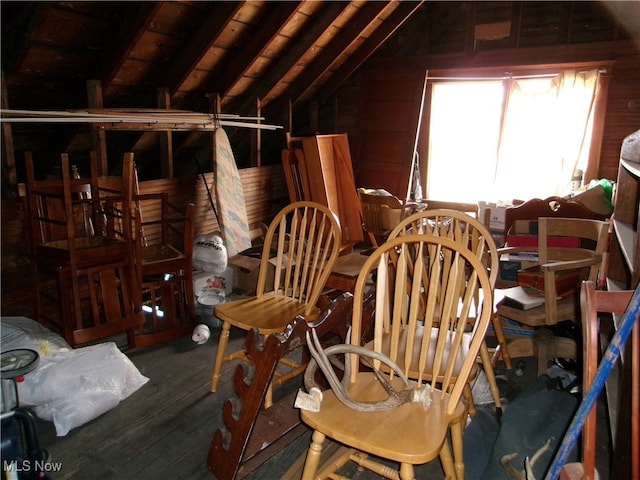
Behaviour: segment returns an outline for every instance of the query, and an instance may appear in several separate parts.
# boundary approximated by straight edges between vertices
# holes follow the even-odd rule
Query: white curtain
[[[497,151],[497,159],[494,178],[494,197],[502,199],[524,199],[564,194],[570,184],[574,172],[577,168],[584,167],[580,160],[588,157],[592,117],[598,74],[598,69],[584,72],[567,71],[550,78],[508,79],[507,84],[508,92],[503,113]]]

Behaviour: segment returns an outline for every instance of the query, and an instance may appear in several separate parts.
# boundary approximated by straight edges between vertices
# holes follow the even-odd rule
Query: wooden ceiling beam
[[[215,2],[215,5],[207,17],[199,27],[189,42],[182,50],[175,61],[167,71],[168,72],[164,82],[172,96],[176,94],[182,87],[184,83],[231,21],[242,6],[242,2]]]
[[[401,2],[378,29],[373,32],[364,44],[353,54],[349,58],[349,62],[344,62],[340,68],[334,72],[329,81],[323,84],[322,95],[319,99],[320,103],[326,102],[329,98],[342,84],[346,80],[392,36],[422,5],[424,1],[417,2]]]
[[[253,92],[253,96],[244,98],[242,102],[234,106],[235,110],[240,113],[246,112],[250,112],[254,104],[255,98],[260,98],[263,102],[262,107],[264,108],[269,102],[270,94],[278,83],[285,75],[299,60],[303,55],[329,27],[346,7],[347,4],[340,2],[327,2],[325,6],[317,18],[314,18],[309,27],[304,29],[304,34],[301,38],[297,38],[292,44],[285,54],[280,57],[275,64],[271,66],[266,74],[261,80]]]
[[[19,72],[31,44],[33,38],[37,33],[46,16],[48,11],[52,9],[52,2],[5,2],[2,12],[3,14],[3,27],[2,38],[3,44],[2,53],[3,55],[2,66],[6,79],[10,79],[14,73]],[[6,21],[10,28],[5,27]]]
[[[343,28],[320,54],[290,86],[287,92],[287,96],[293,101],[294,106],[299,99],[308,92],[316,87],[325,74],[339,57],[359,38],[362,32],[373,22],[377,19],[379,15],[387,6],[389,2],[369,2],[364,5],[350,23]]]
[[[136,46],[149,27],[155,15],[162,6],[162,2],[127,2],[122,5],[126,10],[122,16],[123,20],[110,46],[106,48],[107,56],[97,56],[93,71],[99,72],[95,77],[101,80],[103,92],[107,95],[108,89],[132,51]]]
[[[232,61],[213,76],[211,81],[207,83],[206,91],[219,93],[223,102],[225,96],[237,83],[241,82],[245,73],[252,68],[255,63],[278,35],[296,12],[301,2],[281,2],[267,3],[267,5],[275,5],[270,13],[261,23],[261,28],[253,34],[250,40],[241,51],[234,55]]]

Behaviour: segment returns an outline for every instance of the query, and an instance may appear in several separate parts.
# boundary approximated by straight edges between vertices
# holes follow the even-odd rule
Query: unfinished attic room
[[[623,480],[640,477],[640,1],[108,1],[1,1],[1,124],[2,129],[1,426],[2,480],[284,479]]]

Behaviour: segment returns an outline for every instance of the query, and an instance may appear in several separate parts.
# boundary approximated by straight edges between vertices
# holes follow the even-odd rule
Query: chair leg
[[[195,296],[193,288],[193,279],[192,274],[187,273],[185,278],[184,284],[186,291],[186,300],[189,318],[190,321],[194,320],[196,316],[195,301]]]
[[[401,463],[400,468],[399,475],[401,480],[414,480],[415,478],[414,468],[412,464],[405,463]]]
[[[492,324],[498,344],[495,350],[492,360],[492,365],[495,366],[500,356],[504,362],[507,369],[511,369],[512,368],[510,352],[509,353],[508,344],[504,333],[500,315],[494,314],[492,318]]]
[[[463,401],[465,405],[465,413],[474,418],[477,412],[473,398],[472,392],[469,382],[464,386],[463,395]]]
[[[486,342],[483,342],[480,350],[480,354],[485,375],[487,379],[495,406],[499,416],[501,412],[501,406],[500,393],[498,388],[492,363],[489,355],[489,351]]]
[[[220,378],[223,362],[224,364],[224,356],[229,339],[231,324],[225,321],[223,323],[219,339],[218,348],[216,355],[216,359],[211,383],[211,392],[215,392]]]
[[[264,408],[266,409],[270,408],[273,404],[273,382],[271,382],[268,387],[267,391],[265,395],[264,404]]]
[[[463,420],[451,424],[451,435],[456,478],[459,479],[464,479],[464,469],[463,446]]]
[[[308,450],[306,459],[302,475],[301,480],[314,480],[316,472],[318,468],[325,438],[324,434],[316,430],[312,436],[312,441]]]
[[[454,480],[457,478],[456,475],[455,468],[448,439],[445,438],[445,440],[439,453],[439,456],[445,476],[445,479],[450,480]]]

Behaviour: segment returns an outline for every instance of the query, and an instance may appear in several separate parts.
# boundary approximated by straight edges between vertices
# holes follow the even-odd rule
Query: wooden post
[[[319,118],[319,105],[317,101],[311,101],[309,105],[309,120],[310,128],[312,132],[318,132]]]
[[[108,175],[108,165],[106,141],[106,133],[104,127],[99,124],[91,124],[91,148],[96,152],[98,167],[98,175]],[[103,109],[103,104],[102,85],[100,80],[87,80],[87,95],[89,108]]]
[[[255,167],[257,166],[261,166],[261,129],[256,129],[250,133],[251,137],[251,166]],[[257,123],[259,124],[262,122],[259,118],[261,115],[261,101],[258,97],[256,100],[256,117],[258,117]]]
[[[209,93],[210,107],[210,113],[216,115],[220,113],[220,109],[221,99],[219,93]],[[211,171],[215,173],[214,152],[216,151],[215,134],[214,130],[209,136],[210,140],[211,156]],[[214,182],[215,180],[215,174],[214,175]]]
[[[173,178],[174,169],[173,158],[172,135],[172,130],[166,130],[168,131],[158,132],[160,154],[161,170],[162,178]],[[166,88],[158,88],[157,95],[158,108],[171,109],[171,102],[169,90]]]
[[[15,198],[17,195],[17,175],[16,170],[14,148],[11,125],[10,123],[2,122],[2,143],[3,165],[3,197],[8,198]],[[2,109],[9,109],[8,94],[4,76],[4,72],[1,73],[1,105]]]

